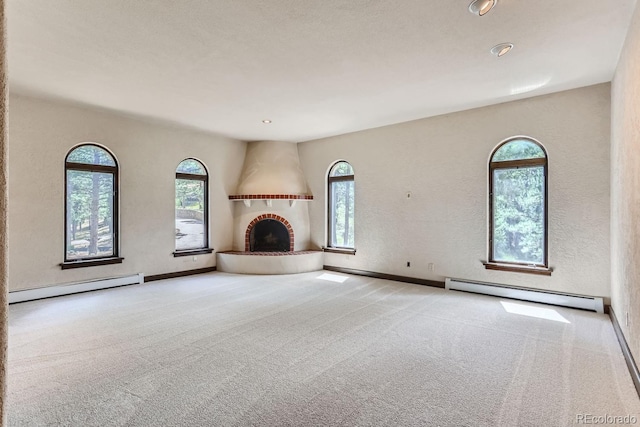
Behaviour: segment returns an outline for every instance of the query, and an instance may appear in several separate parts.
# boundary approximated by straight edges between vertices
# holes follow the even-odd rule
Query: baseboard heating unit
[[[507,298],[548,304],[595,311],[599,313],[604,313],[604,300],[600,297],[594,297],[559,293],[555,292],[514,287],[499,284],[471,281],[460,279],[446,278],[445,283],[445,289],[463,291]]]
[[[141,273],[132,275],[110,278],[96,280],[34,289],[9,292],[8,297],[9,304],[65,295],[89,291],[116,287],[133,284],[142,284],[144,281],[144,275]]]

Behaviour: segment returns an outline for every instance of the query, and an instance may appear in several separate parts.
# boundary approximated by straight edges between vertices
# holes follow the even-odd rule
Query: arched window
[[[61,263],[62,269],[123,262],[118,256],[118,167],[114,156],[104,148],[95,144],[84,144],[76,147],[67,154],[65,162],[66,189],[65,230],[65,262]]]
[[[491,157],[489,167],[490,197],[490,226],[489,263],[498,264],[510,264],[514,267],[520,267],[522,271],[540,272],[540,269],[548,269],[547,238],[547,155],[541,144],[529,138],[517,137],[501,143],[494,151]],[[490,269],[496,266],[486,265]]]
[[[354,172],[352,167],[347,161],[339,161],[331,167],[328,176],[328,244],[329,248],[348,249],[355,249],[354,228]]]
[[[192,255],[198,253],[211,253],[212,249],[208,249],[208,175],[205,167],[200,161],[190,158],[182,161],[177,167],[175,185],[175,249],[174,256]]]

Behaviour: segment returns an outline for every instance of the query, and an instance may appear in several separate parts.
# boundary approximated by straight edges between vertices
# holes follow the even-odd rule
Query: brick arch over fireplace
[[[262,214],[257,217],[249,223],[245,233],[245,251],[248,252],[250,251],[250,235],[252,230],[259,221],[270,219],[275,220],[280,222],[286,227],[289,234],[289,238],[290,246],[289,251],[294,252],[294,234],[293,229],[289,222],[284,218],[278,215],[274,214]]]

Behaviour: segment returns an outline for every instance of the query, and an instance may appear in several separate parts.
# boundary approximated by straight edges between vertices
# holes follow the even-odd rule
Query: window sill
[[[123,262],[124,258],[120,257],[110,257],[112,258],[88,259],[73,261],[66,261],[60,264],[62,270],[68,269],[88,267],[104,265],[115,264],[119,264]]]
[[[537,266],[527,266],[523,265],[507,264],[492,262],[483,262],[486,269],[493,270],[514,272],[532,274],[540,275],[551,276],[553,269],[545,267]]]
[[[324,247],[323,250],[324,252],[335,253],[346,254],[351,255],[355,255],[356,251],[355,249],[347,248],[328,247]]]
[[[177,251],[173,252],[173,256],[176,257],[190,256],[202,254],[210,254],[215,250],[212,248],[202,248],[204,249],[199,249],[187,250]]]

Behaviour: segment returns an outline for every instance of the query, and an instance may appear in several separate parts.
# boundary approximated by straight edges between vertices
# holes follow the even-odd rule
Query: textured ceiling
[[[482,18],[467,11],[470,0],[146,0],[8,0],[9,79],[11,91],[68,100],[200,128],[243,140],[303,141],[603,82],[611,80],[636,0],[499,0],[496,8]],[[516,44],[512,52],[500,59],[488,54],[489,49],[502,41]],[[264,125],[262,119],[273,119],[273,124]]]

